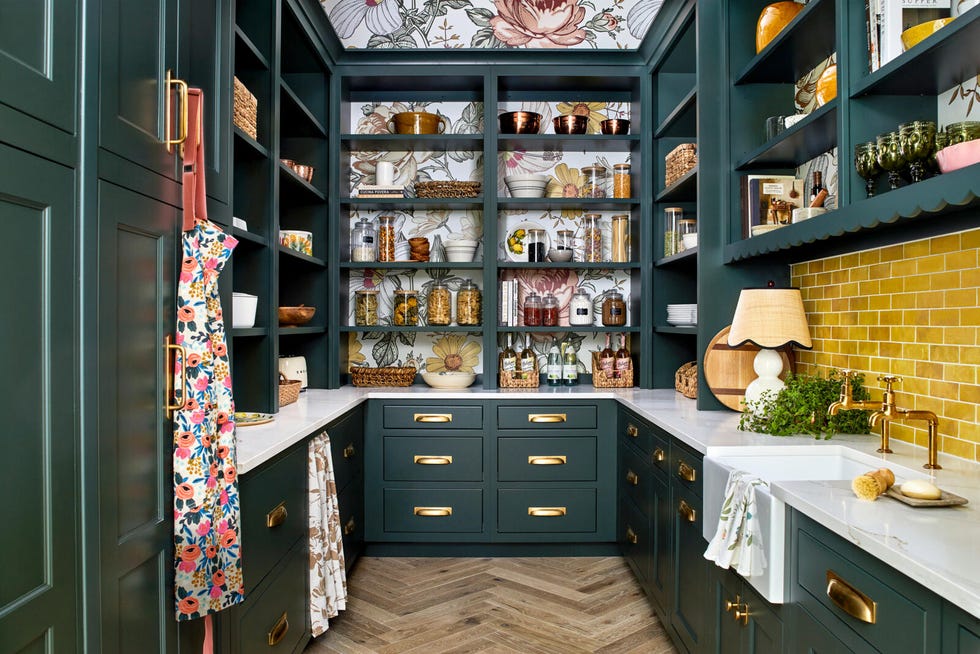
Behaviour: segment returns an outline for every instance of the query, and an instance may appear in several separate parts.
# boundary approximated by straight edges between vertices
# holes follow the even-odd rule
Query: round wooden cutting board
[[[707,385],[718,400],[727,407],[741,412],[745,387],[757,377],[753,367],[754,358],[760,348],[747,343],[734,349],[727,343],[730,325],[718,332],[709,344],[704,356],[704,374]],[[791,347],[779,351],[784,364],[782,377],[794,368],[795,360]]]

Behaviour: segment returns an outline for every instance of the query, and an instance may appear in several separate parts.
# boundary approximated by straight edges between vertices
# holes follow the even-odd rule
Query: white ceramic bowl
[[[516,174],[514,175],[509,175],[504,178],[505,183],[512,182],[521,183],[519,182],[542,183],[547,184],[550,176],[538,174]]]
[[[553,262],[566,262],[571,261],[574,252],[570,249],[558,250],[554,248],[549,249],[547,256],[549,260]]]
[[[452,262],[472,262],[476,249],[474,248],[452,248],[446,247],[445,252],[447,261]]]
[[[682,241],[685,249],[690,249],[698,246],[698,233],[689,233],[682,236]]]
[[[455,238],[450,237],[442,244],[446,247],[454,247],[458,246],[463,247],[463,246],[473,248],[475,249],[479,243],[477,240],[473,239]]]
[[[463,372],[423,372],[421,376],[424,382],[431,387],[441,389],[461,389],[472,385],[475,380],[475,373]]]
[[[233,292],[232,319],[232,328],[249,328],[254,327],[258,296],[245,293]]]
[[[545,192],[548,182],[548,177],[543,175],[515,175],[504,177],[505,184],[512,197],[519,198],[539,198],[544,197]]]
[[[824,207],[806,207],[802,208],[793,209],[792,214],[792,222],[797,223],[826,213],[828,209]]]

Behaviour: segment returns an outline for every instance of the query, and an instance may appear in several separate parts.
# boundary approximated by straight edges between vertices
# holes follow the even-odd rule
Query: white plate
[[[520,237],[520,242],[525,245],[527,240],[527,232],[531,229],[543,229],[541,225],[533,222],[527,221],[519,224],[508,230],[504,243],[505,252],[508,259],[515,262],[528,262],[528,257],[526,247],[523,252],[519,253],[512,251],[509,242],[512,236],[515,236],[519,230],[523,230],[523,236]],[[545,229],[545,254],[551,247],[550,235]]]
[[[245,427],[271,423],[275,418],[273,414],[249,412],[236,412],[234,415],[234,419],[237,427]]]

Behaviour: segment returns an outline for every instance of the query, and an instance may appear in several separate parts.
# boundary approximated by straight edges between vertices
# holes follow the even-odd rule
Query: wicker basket
[[[453,181],[427,181],[427,182],[415,182],[415,190],[417,198],[475,198],[479,196],[481,188],[481,182]]]
[[[511,371],[499,370],[499,386],[502,388],[538,388],[540,382],[539,367],[535,359],[534,373],[531,377],[526,379],[522,378],[515,378],[515,373]]]
[[[692,361],[682,365],[675,373],[675,390],[688,398],[693,399],[697,399],[697,383],[698,367],[696,362]]]
[[[234,90],[234,102],[233,119],[234,125],[254,139],[257,139],[257,99],[236,76],[233,80]]]
[[[302,381],[298,380],[288,380],[280,371],[279,376],[279,406],[282,407],[293,403],[297,401],[302,387]]]
[[[379,367],[353,366],[350,370],[353,385],[360,387],[383,386],[410,386],[414,381],[417,370],[413,367]]]
[[[601,367],[600,359],[600,353],[594,351],[592,354],[592,376],[593,386],[599,388],[627,388],[633,386],[633,366],[631,360],[629,369],[620,372],[618,377],[609,377]]]
[[[665,186],[669,187],[698,164],[696,143],[686,143],[678,146],[665,156]]]

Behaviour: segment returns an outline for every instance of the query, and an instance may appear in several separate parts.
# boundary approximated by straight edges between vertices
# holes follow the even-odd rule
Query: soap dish
[[[887,489],[885,493],[888,496],[903,503],[916,508],[941,507],[945,507],[963,505],[968,503],[968,499],[946,491],[941,489],[941,498],[933,500],[913,498],[905,496],[893,486]]]

